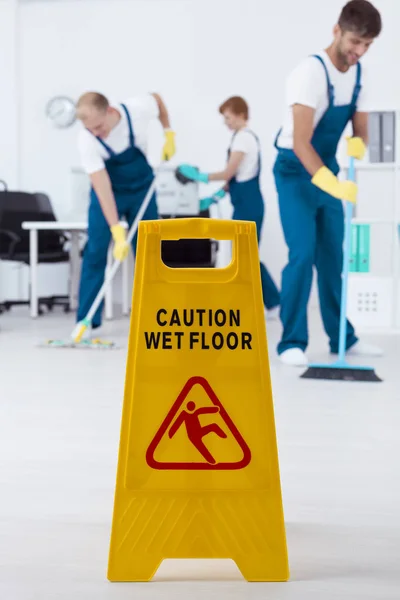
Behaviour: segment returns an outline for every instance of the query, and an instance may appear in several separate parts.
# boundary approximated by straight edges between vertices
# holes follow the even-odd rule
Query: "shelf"
[[[394,226],[393,219],[385,219],[369,218],[371,219],[365,218],[359,218],[356,217],[352,218],[352,224],[356,225],[357,224],[379,225],[389,225]],[[400,222],[397,224],[400,225]]]
[[[374,274],[370,272],[353,272],[349,271],[349,278],[358,279],[365,279],[369,278],[375,280],[385,280],[385,281],[389,280],[393,277],[390,273],[385,275],[385,274],[380,275],[378,274]]]
[[[400,164],[394,163],[365,163],[359,162],[361,163],[356,163],[356,170],[362,171],[387,170],[391,171],[395,171],[400,169]],[[341,169],[346,170],[349,168],[348,164],[343,164],[339,166]]]
[[[349,307],[353,312],[352,316],[357,324],[357,329],[386,333],[398,332],[400,325],[400,111],[389,107],[385,109],[382,107],[371,112],[395,112],[394,140],[390,140],[394,150],[395,162],[370,162],[370,154],[368,150],[363,161],[355,160],[355,172],[364,200],[356,210],[352,221],[353,225],[371,225],[370,253],[372,260],[382,249],[388,262],[382,262],[380,258],[373,273],[349,272]],[[370,293],[377,295],[379,307],[379,314],[369,315],[358,304]],[[343,143],[338,157],[343,179],[348,177],[349,167],[346,144]],[[369,212],[375,216],[368,218]],[[390,156],[385,153],[380,156]]]

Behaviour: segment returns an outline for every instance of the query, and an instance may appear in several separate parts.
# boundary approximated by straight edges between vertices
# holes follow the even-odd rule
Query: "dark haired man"
[[[88,222],[88,242],[84,250],[77,316],[78,322],[84,319],[103,283],[109,245],[112,236],[114,243],[114,257],[122,261],[127,257],[129,248],[126,242],[125,228],[119,222],[121,217],[126,217],[129,227],[133,223],[148,190],[154,178],[154,173],[146,157],[147,149],[148,126],[151,120],[158,118],[165,132],[165,142],[161,157],[167,161],[175,154],[174,133],[170,128],[168,112],[162,98],[157,94],[148,94],[131,98],[122,104],[110,103],[104,95],[96,92],[86,92],[77,102],[77,116],[84,126],[79,135],[78,145],[83,168],[90,178],[91,188]],[[143,216],[145,220],[158,218],[155,193]],[[101,304],[92,322],[93,329],[100,326],[103,304]],[[135,235],[132,245],[135,251],[137,237]]]
[[[352,0],[345,5],[334,28],[334,40],[327,49],[302,61],[287,78],[286,97],[283,125],[274,142],[278,152],[273,169],[278,197],[282,226],[290,258],[282,274],[281,307],[280,315],[284,331],[277,350],[283,363],[296,366],[304,366],[308,363],[305,351],[308,344],[307,311],[314,265],[317,271],[321,314],[325,330],[329,338],[331,352],[338,353],[341,287],[342,253],[344,229],[343,207],[341,200],[356,202],[357,184],[351,181],[338,181],[339,168],[336,159],[337,146],[348,122],[352,121],[353,135],[347,142],[347,155],[362,159],[368,139],[367,123],[368,88],[364,87],[360,60],[381,30],[381,16],[368,0]],[[376,355],[382,353],[379,349],[358,341],[352,325],[347,321],[346,348],[350,354]]]

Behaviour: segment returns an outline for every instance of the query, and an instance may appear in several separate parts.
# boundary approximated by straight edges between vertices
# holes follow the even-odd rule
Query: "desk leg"
[[[30,231],[30,301],[31,317],[35,319],[38,315],[38,287],[37,283],[38,259],[38,230],[32,228]]]
[[[127,258],[122,264],[122,314],[125,316],[129,314],[129,303],[128,290],[129,268],[131,255],[130,257],[130,253]]]
[[[105,318],[109,320],[113,319],[113,281],[108,287],[105,293]],[[113,249],[111,243],[110,245],[107,257],[106,278],[111,268],[113,261],[113,253],[112,255]]]
[[[70,310],[76,311],[78,303],[79,280],[80,278],[80,260],[79,237],[79,231],[71,231],[70,263],[70,300],[69,298],[70,306]]]

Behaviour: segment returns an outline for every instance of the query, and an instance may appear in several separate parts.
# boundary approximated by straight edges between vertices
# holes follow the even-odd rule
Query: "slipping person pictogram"
[[[200,424],[200,415],[219,413],[219,406],[204,407],[196,409],[196,405],[193,401],[189,401],[186,406],[187,411],[184,408],[170,429],[168,434],[170,439],[177,433],[182,424],[185,424],[188,438],[195,447],[209,464],[215,465],[216,461],[211,454],[203,442],[203,438],[210,433],[214,433],[221,438],[227,438],[227,434],[215,423],[204,426]]]
[[[209,383],[204,377],[194,376],[187,381],[155,434],[146,451],[146,462],[151,468],[159,470],[237,470],[247,467],[251,460],[251,452],[249,447]],[[204,391],[210,401],[207,407],[199,400],[196,407],[195,401],[188,399],[194,387]],[[215,448],[206,448],[207,440],[203,439],[211,433],[216,434],[223,442],[211,436],[210,442],[216,442]],[[197,460],[190,458],[187,451],[189,442],[197,451],[199,455]],[[215,415],[209,418],[210,423],[202,425],[200,417],[203,415]],[[175,449],[172,459],[168,450],[174,437],[175,441],[173,445]],[[242,458],[231,444],[234,439],[242,454]],[[184,423],[185,428],[178,437],[176,434]],[[161,443],[163,447],[156,453]],[[200,404],[204,405],[198,408]]]

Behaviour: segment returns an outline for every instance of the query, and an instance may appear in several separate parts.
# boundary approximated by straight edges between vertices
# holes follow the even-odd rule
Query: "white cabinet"
[[[400,331],[400,137],[400,110],[386,111],[383,120],[390,121],[390,114],[394,115],[394,126],[392,147],[381,137],[381,153],[376,155],[376,140],[371,140],[374,147],[374,162],[370,162],[369,152],[363,161],[356,161],[356,176],[359,189],[358,201],[354,211],[353,224],[368,224],[370,229],[370,267],[367,273],[350,273],[349,280],[348,316],[358,330],[391,332]],[[342,168],[342,177],[346,176],[348,161],[345,150],[345,142],[343,139],[339,151],[339,158]],[[394,162],[375,162],[378,158],[394,159]]]

